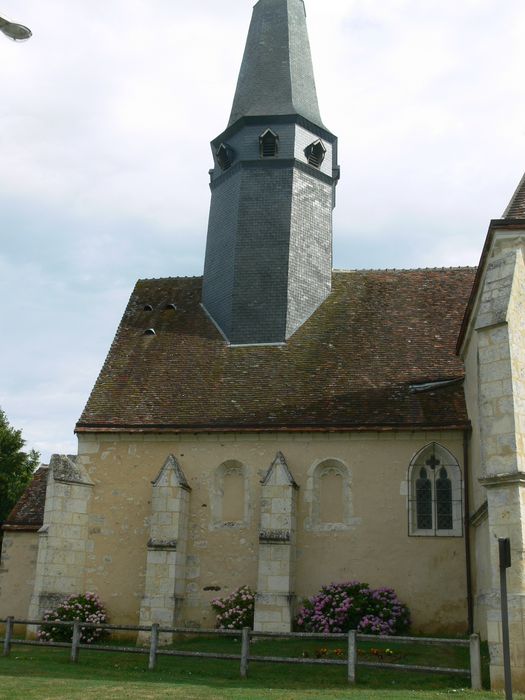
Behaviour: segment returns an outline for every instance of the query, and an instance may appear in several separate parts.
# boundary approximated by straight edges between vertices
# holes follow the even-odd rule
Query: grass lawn
[[[250,663],[249,679],[240,680],[238,662],[174,657],[159,657],[156,671],[147,671],[147,655],[100,652],[81,649],[79,664],[69,663],[68,649],[14,646],[9,658],[0,658],[0,699],[19,700],[83,700],[177,698],[188,700],[257,700],[262,697],[283,700],[321,699],[326,700],[353,697],[357,699],[428,700],[449,697],[486,699],[499,697],[487,691],[475,693],[468,690],[469,677],[438,675],[358,668],[358,685],[352,689],[346,686],[346,666],[306,666],[280,664]],[[388,645],[393,653],[383,658],[399,663],[410,663],[457,667],[466,667],[468,663],[466,650],[453,647],[436,647],[396,646],[394,642]],[[324,646],[332,656],[339,644],[292,640],[281,641],[259,640],[252,647],[252,655],[316,656]],[[240,651],[240,642],[230,639],[193,638],[178,641],[175,647],[182,650],[217,651],[236,654]],[[377,657],[372,651],[373,645],[360,644],[359,660],[372,660]],[[376,645],[383,653],[387,645]]]

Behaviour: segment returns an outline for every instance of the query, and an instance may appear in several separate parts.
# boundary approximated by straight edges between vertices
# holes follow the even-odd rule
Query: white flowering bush
[[[255,593],[247,586],[242,586],[233,592],[228,596],[221,598],[215,598],[211,603],[213,610],[217,613],[216,624],[217,628],[224,629],[241,629],[247,626],[253,630]]]
[[[78,594],[73,594],[64,599],[55,609],[46,611],[43,617],[44,622],[41,626],[38,636],[41,641],[71,642],[74,627],[52,624],[57,621],[78,621],[96,624],[107,624],[107,614],[98,596],[94,593]],[[105,634],[105,630],[95,627],[91,628],[81,628],[81,635],[80,642],[85,643],[93,643],[100,640]]]

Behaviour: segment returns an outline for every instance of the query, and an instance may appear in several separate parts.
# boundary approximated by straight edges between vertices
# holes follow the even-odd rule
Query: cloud
[[[44,452],[76,449],[72,431],[101,365],[136,278],[200,274],[203,262],[209,200],[207,171],[211,164],[209,141],[226,127],[253,3],[235,0],[182,3],[171,0],[45,0],[5,1],[1,10],[32,28],[34,37],[23,45],[0,41],[0,212],[0,291],[3,301],[0,388],[0,403],[15,426],[22,428],[29,443]],[[339,136],[341,174],[335,216],[335,265],[340,268],[433,266],[476,264],[489,219],[500,215],[520,178],[525,160],[524,96],[521,67],[525,64],[525,17],[520,0],[382,0],[307,0],[306,6],[323,121]]]

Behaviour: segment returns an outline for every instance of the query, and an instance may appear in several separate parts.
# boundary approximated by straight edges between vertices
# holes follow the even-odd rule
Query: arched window
[[[344,523],[344,498],[343,475],[340,468],[333,466],[325,466],[320,472],[318,477],[319,495],[319,521],[322,523]]]
[[[461,536],[463,532],[462,513],[462,479],[460,467],[454,456],[446,449],[434,441],[418,452],[412,460],[409,470],[409,534],[421,536]]]
[[[309,470],[305,498],[310,504],[310,515],[307,519],[305,526],[307,530],[322,531],[330,531],[347,530],[357,525],[357,519],[353,517],[351,482],[351,472],[345,463],[338,459],[325,459],[313,464]]]
[[[247,475],[243,464],[235,460],[230,460],[223,463],[216,469],[212,496],[211,500],[213,528],[229,527],[243,527],[247,525],[248,514]]]
[[[226,522],[241,522],[244,518],[244,477],[242,467],[230,467],[223,473],[222,492],[222,519]]]

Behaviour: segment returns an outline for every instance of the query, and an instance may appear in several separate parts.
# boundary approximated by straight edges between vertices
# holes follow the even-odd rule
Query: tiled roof
[[[229,347],[200,305],[202,278],[171,278],[138,281],[103,367],[76,430],[144,430],[159,431],[316,429],[321,430],[390,428],[458,427],[468,424],[462,386],[456,384],[421,392],[412,392],[409,385],[463,377],[463,365],[455,353],[455,343],[476,270],[472,268],[334,272],[332,294],[284,346]],[[153,328],[156,335],[144,335],[144,330]]]
[[[37,530],[42,526],[44,515],[44,507],[47,484],[48,467],[40,467],[35,473],[32,480],[7,518],[3,526],[7,530]]]

